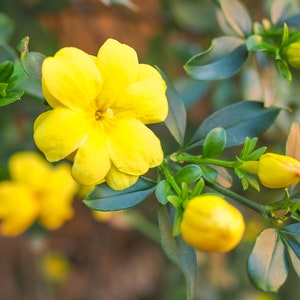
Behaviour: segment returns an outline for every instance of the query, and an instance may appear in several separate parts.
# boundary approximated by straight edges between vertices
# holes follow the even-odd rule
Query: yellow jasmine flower
[[[45,97],[52,109],[40,115],[35,122],[34,129],[34,139],[39,148],[50,162],[58,161],[64,158],[69,158],[73,160],[72,175],[76,181],[83,185],[95,185],[105,181],[112,189],[121,190],[134,184],[140,175],[145,174],[149,168],[157,166],[162,162],[163,154],[159,140],[145,124],[161,122],[166,118],[168,109],[167,100],[165,95],[166,85],[158,71],[149,65],[139,63],[135,50],[128,46],[112,39],[108,39],[99,50],[98,55],[94,57],[76,48],[69,47],[59,50],[54,57],[49,57],[44,60],[42,67],[42,86]]]
[[[259,161],[257,174],[260,180],[263,185],[269,188],[284,188],[290,186],[299,182],[300,180],[300,162],[293,158],[285,155],[281,155],[272,153],[266,153],[261,156]]]
[[[73,216],[72,200],[77,190],[77,184],[70,175],[70,166],[67,164],[61,164],[53,167],[38,154],[34,152],[20,152],[13,155],[9,161],[10,180],[0,182],[0,221],[1,219],[0,234],[8,236],[14,236],[23,232],[31,226],[37,218],[47,229],[56,229]]]
[[[243,216],[239,210],[230,204],[224,199],[215,195],[201,195],[189,200],[185,209],[181,225],[181,233],[184,240],[190,245],[199,250],[214,252],[228,252],[238,245],[242,238],[245,230],[245,224]]]

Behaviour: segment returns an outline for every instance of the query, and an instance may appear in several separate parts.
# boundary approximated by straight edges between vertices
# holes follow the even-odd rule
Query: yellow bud
[[[247,173],[253,174],[257,174],[258,168],[258,161],[246,161],[242,163],[238,168],[242,171],[246,172]]]
[[[300,69],[300,41],[294,43],[292,43],[281,50],[281,54],[282,56],[286,61],[289,65],[297,69]]]
[[[183,239],[190,245],[200,250],[215,252],[228,252],[238,245],[242,238],[245,230],[245,224],[243,216],[239,210],[220,197],[215,195],[202,195],[194,198],[189,201],[183,215],[183,219],[181,225],[181,231]]]
[[[293,158],[288,156],[271,153],[266,153],[261,156],[259,161],[258,168],[258,176],[260,180],[263,185],[269,188],[284,188],[294,184],[300,181],[300,162]]]

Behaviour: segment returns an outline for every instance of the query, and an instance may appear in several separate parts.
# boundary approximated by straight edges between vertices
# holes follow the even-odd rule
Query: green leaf
[[[24,93],[23,89],[18,91],[12,91],[7,94],[6,97],[2,98],[0,96],[0,107],[3,106],[10,104],[20,99]]]
[[[194,56],[185,64],[184,69],[188,75],[195,79],[202,80],[216,80],[225,79],[230,77],[236,73],[242,66],[245,62],[248,56],[248,53],[246,45],[244,41],[240,39],[233,37],[224,36],[224,37],[217,38],[212,41],[212,44],[209,49]]]
[[[300,278],[300,227],[300,223],[296,223],[284,227],[280,229],[280,233],[285,242],[286,249],[290,258],[290,260],[296,273]]]
[[[244,7],[239,1],[235,0],[220,0],[219,2],[226,21],[237,35],[244,37],[248,36],[252,31],[252,22],[250,17],[247,11]]]
[[[172,85],[166,75],[160,70],[159,70],[161,74],[167,85],[167,90],[166,94],[168,99],[169,109],[168,115],[165,121],[166,126],[179,145],[183,145],[186,127],[186,112],[184,104],[179,94]]]
[[[192,164],[182,167],[174,176],[174,178],[178,184],[179,184],[183,182],[190,184],[198,180],[202,175],[203,174],[201,169],[198,165]]]
[[[24,70],[28,75],[30,77],[38,81],[42,81],[41,80],[42,72],[41,74],[42,63],[46,56],[41,53],[37,52],[28,52],[22,61],[22,65],[24,69]]]
[[[248,273],[251,280],[255,286],[262,290],[266,292],[277,292],[280,287],[285,281],[287,277],[288,271],[288,267],[287,256],[283,244],[277,231],[272,228],[268,228],[263,231],[258,237],[253,248],[248,260]]]
[[[209,132],[211,130],[216,127],[223,127],[226,131],[226,147],[230,147],[240,145],[244,143],[246,137],[252,138],[258,136],[271,126],[281,109],[276,107],[264,108],[263,103],[254,101],[241,101],[228,106],[222,109],[217,111],[204,120],[204,121],[197,130],[191,140],[187,145],[187,149],[202,145],[206,136]]]
[[[184,242],[181,236],[174,237],[172,234],[172,224],[174,219],[175,211],[171,206],[167,207],[167,206],[160,205],[158,212],[158,219],[159,227],[161,234],[161,239],[162,247],[166,255],[170,260],[173,263],[181,270],[184,276],[186,281],[187,291],[187,300],[194,300],[194,295],[195,287],[197,271],[197,262],[195,249],[188,245]]]
[[[101,184],[97,186],[94,190],[89,193],[83,202],[90,208],[95,210],[106,211],[112,211],[126,209],[136,205],[142,201],[147,197],[154,191],[156,184],[155,182],[144,177],[140,177],[136,184],[132,186],[127,189],[119,191],[111,189],[106,183]]]
[[[165,205],[168,201],[167,197],[173,194],[172,191],[171,187],[168,181],[166,180],[161,180],[157,185],[155,189],[155,195],[158,200],[161,204]]]
[[[218,176],[218,172],[214,169],[210,167],[202,165],[201,164],[202,173],[203,171],[203,176],[205,179],[206,180],[210,182],[214,182],[216,181]]]
[[[3,82],[7,82],[13,73],[14,71],[14,65],[12,61],[5,61],[0,64],[0,82],[5,83]]]
[[[220,127],[216,127],[210,131],[209,132],[205,138],[203,147],[202,156],[204,157],[215,158],[221,155],[225,147],[226,143],[226,133],[224,129]]]

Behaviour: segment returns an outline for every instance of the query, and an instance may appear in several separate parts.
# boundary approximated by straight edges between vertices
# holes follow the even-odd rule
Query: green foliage
[[[227,106],[212,114],[207,118],[203,122],[196,131],[190,142],[188,144],[186,148],[190,149],[194,147],[202,145],[207,134],[213,129],[220,126],[226,130],[226,147],[242,145],[246,137],[252,138],[253,137],[258,136],[271,126],[276,118],[280,111],[280,108],[273,107],[267,108],[269,109],[264,108],[263,103],[252,101],[243,101]]]
[[[138,204],[151,194],[155,189],[156,183],[149,179],[142,177],[140,177],[136,184],[125,190],[119,191],[111,189],[108,185],[104,183],[97,186],[85,197],[84,203],[90,208],[95,210],[106,211],[113,211],[125,209],[132,207]]]
[[[224,129],[225,128],[217,127],[213,129],[206,135],[206,136],[204,141],[202,153],[202,157],[216,158],[217,157],[221,155],[225,147],[226,143],[226,133]]]
[[[194,248],[188,245],[183,241],[181,236],[174,237],[172,233],[172,219],[174,219],[174,212],[171,207],[160,205],[158,212],[158,219],[159,227],[161,235],[161,241],[162,247],[165,253],[170,260],[180,269],[183,274],[185,278],[186,282],[187,295],[186,300],[190,300],[194,299],[195,285],[196,281],[197,269],[197,264],[196,253]]]
[[[186,112],[185,107],[181,98],[178,93],[172,85],[165,74],[160,70],[163,77],[167,84],[167,90],[166,94],[168,99],[169,109],[168,115],[165,121],[166,126],[179,145],[183,145],[186,128]]]
[[[13,76],[14,70],[14,66],[13,62],[9,61],[6,61],[0,64],[0,107],[3,106],[10,104],[20,99],[24,92],[23,90],[14,90],[17,79],[17,76]]]
[[[248,53],[246,45],[241,39],[234,37],[221,37],[213,40],[211,45],[209,49],[194,56],[186,63],[184,67],[187,74],[193,78],[200,80],[219,80],[228,78],[235,74],[242,66],[245,62],[248,56]]]
[[[202,172],[201,168],[197,165],[193,164],[189,164],[181,168],[174,176],[175,181],[179,184],[183,182],[190,184],[195,182],[200,179],[201,175],[202,177]]]

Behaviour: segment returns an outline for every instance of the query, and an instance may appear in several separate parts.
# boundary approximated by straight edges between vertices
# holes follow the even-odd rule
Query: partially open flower
[[[272,153],[266,153],[261,156],[259,161],[258,168],[258,172],[257,174],[260,180],[263,185],[269,188],[284,188],[290,186],[299,182],[300,180],[300,162],[293,158],[285,155],[281,155]]]
[[[197,249],[206,251],[219,252],[228,252],[238,245],[242,238],[245,230],[245,225],[243,216],[239,210],[220,197],[215,195],[202,195],[194,198],[189,201],[183,215],[183,219],[181,225],[181,231],[183,239],[189,244]]]
[[[168,107],[166,96],[166,85],[159,72],[150,65],[140,64],[134,49],[113,39],[108,39],[100,49],[97,56],[92,56],[79,49],[72,47],[63,48],[56,53],[54,57],[49,57],[44,60],[42,68],[42,86],[45,97],[52,109],[45,112],[38,117],[34,126],[34,139],[36,144],[45,155],[49,161],[54,162],[66,158],[73,160],[72,175],[76,181],[83,185],[95,185],[105,181],[112,189],[123,190],[137,182],[139,176],[145,174],[149,168],[158,166],[163,161],[163,154],[160,141],[146,125],[164,121],[167,115]]]

